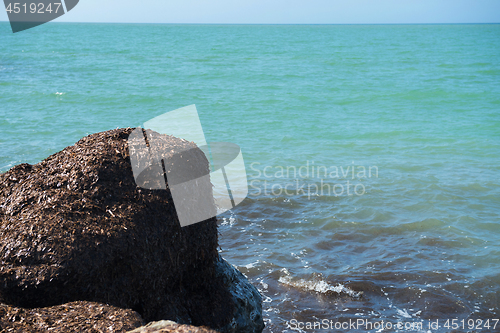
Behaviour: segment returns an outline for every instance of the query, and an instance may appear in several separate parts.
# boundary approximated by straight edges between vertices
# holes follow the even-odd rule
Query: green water
[[[390,321],[426,321],[432,319],[494,319],[500,316],[500,139],[500,25],[420,25],[274,26],[75,24],[48,24],[13,35],[7,22],[0,25],[0,172],[22,162],[35,163],[71,144],[87,134],[118,127],[135,127],[162,113],[192,104],[197,106],[207,140],[236,142],[242,148],[250,184],[249,196],[239,207],[221,217],[220,240],[223,255],[240,269],[263,292],[267,332],[286,332],[289,319],[312,320],[384,319]],[[364,291],[362,298],[351,297],[347,289],[334,296],[329,288],[340,283],[355,291]],[[338,196],[318,189],[336,188]],[[357,174],[365,167],[367,174]]]

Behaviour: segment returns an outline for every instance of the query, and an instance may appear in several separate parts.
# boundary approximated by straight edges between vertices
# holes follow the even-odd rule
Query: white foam
[[[240,266],[242,267],[246,267],[244,268],[250,269],[256,267],[256,266],[259,262],[258,260],[254,262],[246,265]]]
[[[235,218],[233,217],[231,217],[227,218],[225,217],[222,219],[221,226],[227,226],[225,225],[233,226],[235,222]]]
[[[398,315],[404,318],[412,318],[412,316],[410,315],[406,309],[397,309],[397,311]]]
[[[345,294],[349,296],[357,298],[361,296],[362,292],[357,292],[347,287],[340,283],[336,285],[332,285],[324,280],[314,281],[310,281],[302,279],[295,281],[292,280],[290,276],[286,276],[280,277],[278,281],[283,284],[297,288],[303,289],[309,291],[325,294],[329,292],[333,292],[339,294]]]

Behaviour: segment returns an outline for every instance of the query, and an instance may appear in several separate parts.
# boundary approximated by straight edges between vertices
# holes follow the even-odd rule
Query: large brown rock
[[[105,303],[138,312],[146,322],[170,318],[176,322],[209,326],[213,328],[228,327],[236,311],[233,299],[221,280],[216,278],[217,240],[216,218],[185,227],[180,227],[169,190],[150,190],[138,188],[133,177],[126,139],[133,129],[117,129],[88,136],[35,165],[21,164],[0,175],[0,302],[13,306],[27,308],[48,307],[74,301],[88,301]],[[193,167],[209,169],[204,154],[192,143],[169,136],[162,136],[155,141],[172,152],[190,149],[185,157],[193,163]]]

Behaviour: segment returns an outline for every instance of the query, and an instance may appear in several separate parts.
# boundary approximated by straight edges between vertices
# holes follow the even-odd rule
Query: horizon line
[[[487,25],[496,24],[500,24],[500,22],[452,22],[442,23],[438,22],[432,23],[212,23],[194,23],[156,22],[99,22],[77,21],[66,22],[66,21],[61,22],[57,21],[46,22],[49,23],[60,23],[64,24],[68,23],[99,24],[147,24],[170,25],[476,25],[483,24]],[[11,23],[8,20],[4,21],[0,21],[0,22]]]

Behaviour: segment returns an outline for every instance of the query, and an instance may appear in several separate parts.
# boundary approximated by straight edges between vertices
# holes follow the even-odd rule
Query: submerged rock
[[[223,285],[230,292],[234,306],[231,322],[221,329],[222,332],[246,333],[261,332],[264,327],[262,315],[262,298],[256,287],[249,283],[246,277],[232,265],[220,257],[216,265],[216,278],[223,281]]]
[[[0,302],[22,308],[34,308],[49,307],[74,301],[88,301],[104,303],[138,312],[146,322],[165,319],[196,325],[205,325],[228,332],[234,325],[236,315],[237,327],[250,327],[248,332],[263,325],[261,316],[245,317],[238,297],[232,296],[231,284],[220,277],[216,218],[212,218],[181,229],[169,190],[151,190],[139,188],[135,183],[130,162],[127,140],[133,129],[117,129],[88,136],[35,165],[21,164],[0,175]],[[171,152],[183,151],[183,158],[192,162],[192,168],[200,168],[200,174],[208,173],[208,161],[195,144],[170,136],[156,134],[155,143],[159,149]],[[249,304],[260,304],[260,294],[255,293],[247,294],[259,298]],[[200,182],[200,190],[206,191],[210,184]]]

